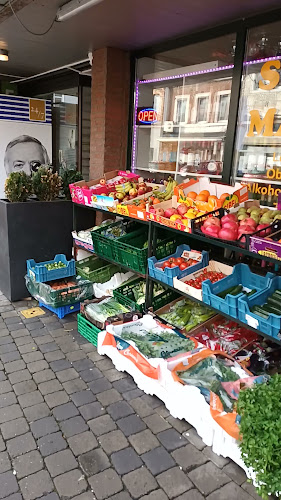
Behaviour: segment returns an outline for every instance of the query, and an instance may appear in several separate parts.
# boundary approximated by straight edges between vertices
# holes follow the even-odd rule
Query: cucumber
[[[275,290],[273,295],[277,295],[277,296],[281,297],[281,290],[277,289]]]
[[[281,310],[281,296],[280,299],[277,299],[272,296],[270,297],[268,297],[267,302],[274,307],[278,308],[278,306]]]
[[[242,292],[243,288],[242,285],[236,285],[234,286],[229,288],[219,293],[218,296],[224,299],[225,298],[227,294],[233,295],[237,295]]]
[[[256,289],[252,289],[250,292],[246,293],[247,297],[249,297],[258,291]]]
[[[239,294],[243,291],[243,286],[241,285],[237,285],[233,291],[232,289],[232,292],[230,294],[235,296]]]
[[[254,313],[260,316],[265,319],[267,319],[269,317],[269,313],[262,309],[262,307],[256,305],[250,310]]]
[[[267,303],[263,305],[263,308],[264,310],[270,312],[268,313],[272,313],[280,316],[281,314],[281,310],[280,308],[278,309],[273,306],[270,304]]]

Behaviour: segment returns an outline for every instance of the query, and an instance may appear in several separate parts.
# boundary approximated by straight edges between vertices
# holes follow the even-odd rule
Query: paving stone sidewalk
[[[11,304],[4,296],[0,296],[0,499],[13,500],[32,500],[41,498],[47,500],[69,499],[82,500],[128,500],[132,499],[151,500],[246,500],[259,499],[242,470],[232,462],[216,455],[202,441],[194,430],[185,422],[173,418],[160,400],[145,394],[139,390],[131,377],[116,370],[109,359],[98,354],[96,349],[78,334],[75,314],[60,320],[46,310],[46,315],[25,320],[19,311],[35,304],[31,301],[24,301]]]

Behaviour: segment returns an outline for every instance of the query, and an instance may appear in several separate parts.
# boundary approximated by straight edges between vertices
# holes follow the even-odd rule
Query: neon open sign
[[[149,124],[157,122],[158,120],[157,112],[152,108],[140,108],[138,109],[137,118],[137,123],[142,124]]]

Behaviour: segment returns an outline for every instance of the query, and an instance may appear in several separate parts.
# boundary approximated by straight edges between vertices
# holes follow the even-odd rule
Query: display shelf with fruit
[[[209,280],[214,283],[222,279],[231,274],[233,268],[232,267],[217,261],[211,260],[207,266],[183,278],[174,278],[174,288],[178,290],[182,291],[199,300],[203,300],[203,296],[202,285],[203,281]]]
[[[148,207],[154,207],[155,210],[158,204],[162,201],[166,201],[171,199],[174,192],[174,188],[177,184],[173,178],[169,177],[167,181],[164,181],[164,184],[146,183],[139,183],[140,189],[146,189],[146,195],[144,192],[136,197],[132,197],[131,200],[124,200],[124,202],[117,204],[116,209],[118,214],[125,215],[135,218],[146,220],[147,216],[147,211]]]
[[[87,182],[83,180],[69,185],[72,201],[78,204],[89,206],[93,206],[94,202],[96,196],[106,196],[118,185],[122,184],[124,185],[129,182],[137,182],[139,176],[131,172],[114,170],[115,171],[108,172],[104,174],[103,178],[87,181]]]
[[[238,302],[239,298],[244,296],[248,297],[253,296],[253,298],[260,292],[265,290],[270,286],[272,278],[276,275],[272,273],[267,273],[266,276],[261,276],[250,271],[249,267],[245,264],[240,263],[234,266],[231,274],[217,282],[212,283],[208,279],[202,283],[203,300],[207,305],[212,305],[224,313],[224,312],[234,318],[238,318]]]
[[[173,281],[175,277],[182,278],[195,271],[208,265],[209,259],[208,252],[203,250],[202,252],[191,250],[188,245],[179,245],[175,253],[157,261],[156,257],[152,257],[148,258],[148,270],[150,275],[163,282],[172,286],[173,286]]]
[[[188,207],[192,207],[204,213],[209,212],[221,207],[229,209],[248,200],[248,191],[247,187],[237,183],[233,186],[211,182],[209,178],[201,178],[197,179],[193,179],[186,183],[179,184],[174,190],[178,203],[185,203]]]

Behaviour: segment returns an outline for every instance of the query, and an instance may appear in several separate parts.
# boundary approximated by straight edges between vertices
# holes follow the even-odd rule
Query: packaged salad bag
[[[158,364],[164,360],[176,357],[195,348],[198,344],[196,340],[191,337],[187,338],[171,327],[162,324],[150,315],[146,315],[141,319],[119,325],[107,325],[106,332],[101,335],[98,349],[100,354],[107,354],[113,361],[113,357],[116,359],[117,354],[129,360],[145,375],[153,379],[158,379]]]
[[[243,368],[232,358],[222,351],[213,351],[204,347],[198,347],[181,358],[180,362],[174,366],[172,373],[174,380],[182,384],[197,387],[209,405],[211,416],[229,435],[237,440],[239,439],[239,424],[240,418],[236,411],[236,402],[238,399],[239,393],[243,388],[250,387],[252,384],[264,382],[264,376],[253,376],[248,370]]]

